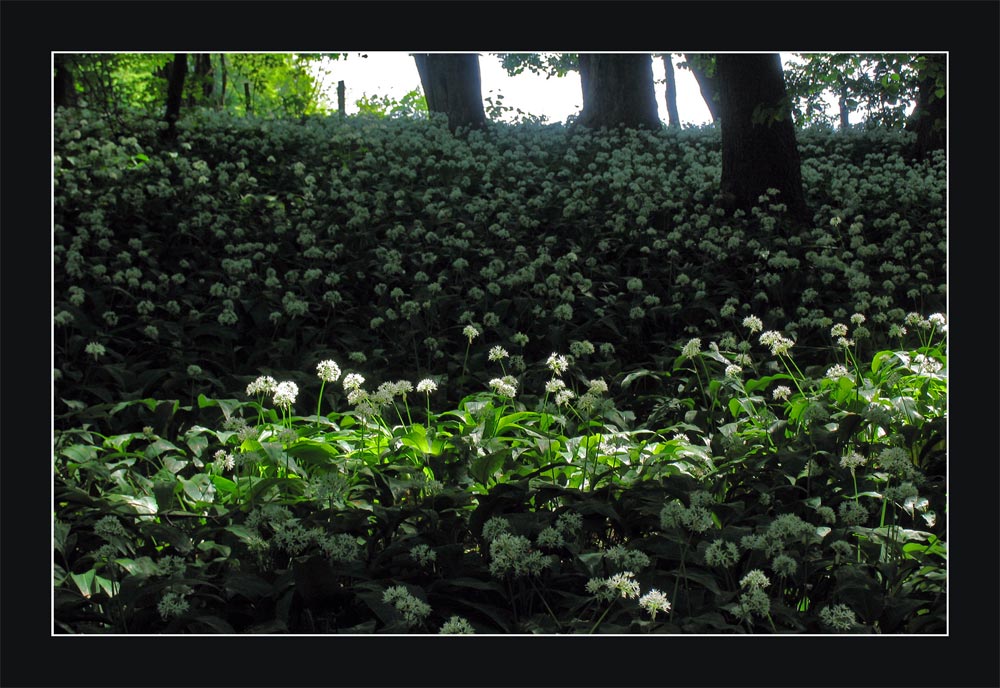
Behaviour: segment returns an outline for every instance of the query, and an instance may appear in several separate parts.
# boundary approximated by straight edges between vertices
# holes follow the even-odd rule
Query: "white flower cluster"
[[[411,627],[421,624],[429,615],[431,611],[430,605],[411,594],[403,585],[389,587],[383,594],[383,602],[392,605],[402,616],[406,624]]]
[[[631,571],[624,571],[605,578],[591,578],[586,585],[586,591],[598,599],[605,601],[612,601],[619,598],[632,599],[639,597],[640,589],[639,583],[635,579],[635,574]]]

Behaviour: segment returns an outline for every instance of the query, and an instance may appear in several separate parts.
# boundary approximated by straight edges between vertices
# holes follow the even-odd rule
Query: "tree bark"
[[[846,85],[842,85],[840,91],[838,103],[840,122],[840,128],[845,130],[849,128],[849,109],[847,105],[848,91]]]
[[[54,82],[53,87],[54,107],[74,107],[76,103],[75,81],[73,76],[71,56],[63,54],[54,54]]]
[[[219,59],[221,82],[221,87],[217,104],[217,108],[220,110],[225,110],[225,104],[227,84],[227,73],[225,56],[224,52],[219,54]]]
[[[786,92],[779,53],[764,54],[719,54],[716,58],[716,77],[718,81],[722,148],[721,192],[727,204],[746,210],[758,204],[758,198],[772,188],[781,192],[775,201],[787,205],[791,217],[806,220],[809,214],[804,198],[800,161],[791,113],[791,104]]]
[[[665,73],[665,102],[667,110],[668,122],[668,127],[680,127],[680,122],[678,113],[677,102],[676,83],[674,69],[670,53],[664,53],[662,57]]]
[[[713,123],[717,123],[719,119],[719,86],[714,74],[710,74],[703,61],[711,56],[696,54],[685,54],[686,61],[696,80],[712,119]]]
[[[171,138],[175,132],[175,124],[179,118],[185,79],[187,71],[187,53],[176,53],[169,71],[165,120],[168,126],[167,135]]]
[[[906,126],[907,130],[916,132],[917,137],[913,147],[913,155],[918,161],[923,160],[934,150],[946,150],[947,114],[947,102],[945,96],[937,96],[937,89],[945,87],[946,67],[946,54],[926,54],[921,56],[924,60],[919,72],[917,100],[914,110]]]
[[[583,107],[575,125],[594,129],[620,127],[639,129],[657,130],[662,126],[658,115],[653,84],[651,55],[647,54],[589,54],[583,53],[578,56],[583,96]]]
[[[196,83],[200,85],[202,100],[205,103],[211,103],[214,90],[214,78],[211,58],[211,54],[207,53],[197,53],[195,56],[194,74],[196,79]],[[196,105],[198,101],[197,97],[193,91],[189,95],[189,105]]]
[[[454,133],[460,128],[478,129],[486,127],[486,117],[482,97],[481,76],[478,53],[431,54],[417,53],[414,57],[429,111],[443,113],[447,116],[449,129]]]

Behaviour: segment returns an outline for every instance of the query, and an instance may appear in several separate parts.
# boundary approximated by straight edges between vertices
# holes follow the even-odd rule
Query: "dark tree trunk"
[[[219,59],[221,83],[221,88],[217,105],[218,109],[222,110],[225,109],[225,103],[227,84],[227,72],[224,52],[219,54]]]
[[[201,94],[201,102],[207,103],[211,103],[214,90],[214,77],[210,53],[195,53],[194,75],[196,80],[196,84],[200,86]],[[197,104],[199,100],[196,95],[194,89],[190,89],[188,104],[192,106]]]
[[[708,55],[692,54],[685,54],[686,61],[696,80],[712,119],[713,123],[717,123],[719,119],[719,87],[714,73],[709,73],[704,62],[712,57]]]
[[[249,82],[243,82],[244,91],[245,109],[247,115],[253,115],[253,103],[251,90],[251,86]]]
[[[947,101],[944,95],[939,96],[937,90],[945,88],[946,58],[945,54],[927,54],[921,56],[924,60],[920,70],[916,106],[906,126],[907,130],[916,132],[917,136],[913,149],[913,155],[918,161],[925,159],[933,150],[946,150]]]
[[[673,127],[679,127],[680,123],[677,105],[677,99],[675,75],[671,55],[665,52],[662,56],[665,73],[665,100],[668,118],[668,126]]]
[[[176,53],[169,69],[165,118],[168,126],[166,135],[171,138],[175,133],[175,124],[179,118],[185,79],[187,71],[187,53]]]
[[[413,54],[429,111],[447,114],[449,130],[455,132],[460,128],[477,129],[486,127],[486,117],[482,99],[481,75],[478,54],[472,53],[456,54]]]
[[[63,54],[54,54],[54,66],[55,70],[53,87],[54,107],[74,107],[76,103],[76,96],[75,83],[73,75],[71,57]]]
[[[849,128],[849,109],[847,105],[848,92],[846,86],[842,86],[838,101],[840,122],[840,128],[845,130]]]
[[[595,129],[603,127],[658,130],[661,126],[658,114],[653,83],[651,55],[647,54],[589,54],[583,53],[578,56],[583,96],[583,106],[575,125]]]
[[[808,219],[801,177],[800,159],[779,54],[719,54],[716,58],[716,76],[719,87],[722,154],[721,193],[728,204],[746,210],[759,203],[757,198],[773,187],[781,193],[775,200],[786,205],[791,216],[800,219]]]

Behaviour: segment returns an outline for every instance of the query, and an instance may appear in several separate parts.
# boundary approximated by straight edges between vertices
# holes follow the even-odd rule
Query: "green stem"
[[[317,404],[317,409],[316,413],[317,419],[317,428],[319,428],[319,421],[321,406],[323,395],[324,390],[326,382],[324,379],[321,383],[321,387]]]

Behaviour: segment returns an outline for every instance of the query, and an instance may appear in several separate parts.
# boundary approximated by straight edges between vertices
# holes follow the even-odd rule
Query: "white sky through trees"
[[[499,58],[490,53],[480,53],[483,99],[502,93],[504,106],[522,110],[526,114],[547,116],[549,124],[564,122],[568,116],[578,114],[582,106],[582,91],[578,72],[571,72],[564,77],[547,77],[527,72],[511,77],[501,66]],[[359,53],[349,53],[346,59],[324,62],[328,73],[322,77],[325,93],[331,109],[336,109],[338,80],[345,81],[345,101],[347,114],[357,113],[355,102],[364,96],[389,96],[397,100],[410,91],[420,88],[420,81],[413,58],[408,52],[369,52],[366,59]],[[711,118],[695,79],[689,70],[675,68],[679,58],[674,57],[679,119],[682,123],[699,125],[711,122]],[[662,59],[656,58],[653,63],[656,99],[661,120],[666,121],[664,71]]]

